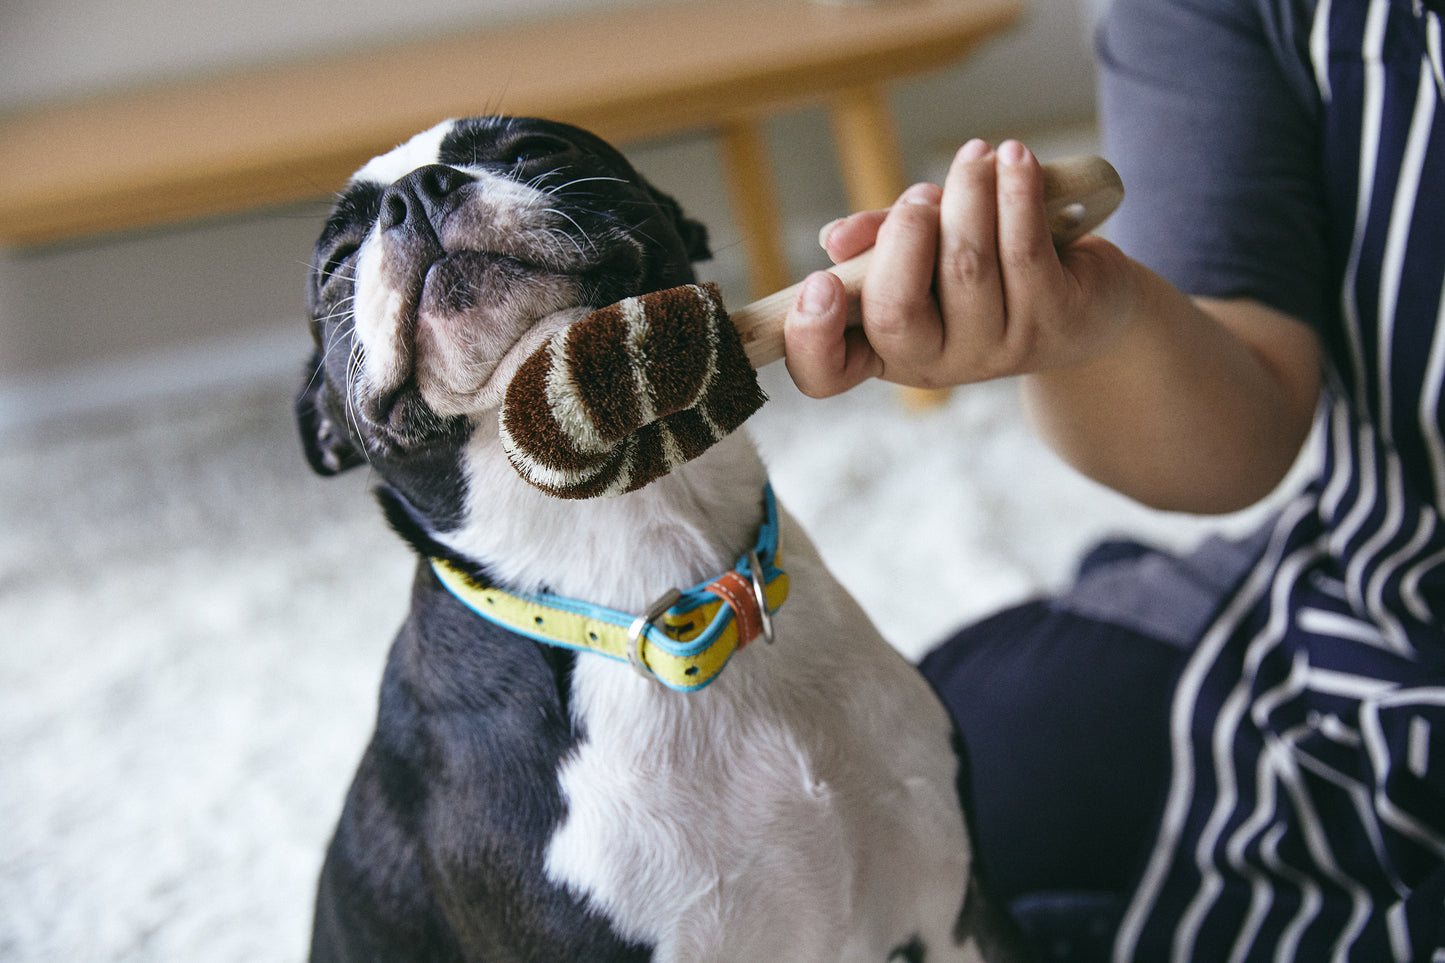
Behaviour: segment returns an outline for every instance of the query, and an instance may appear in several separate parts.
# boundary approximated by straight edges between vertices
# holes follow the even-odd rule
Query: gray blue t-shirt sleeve
[[[1115,0],[1100,26],[1097,38],[1104,150],[1123,178],[1127,196],[1109,231],[1125,251],[1189,294],[1217,297],[1252,297],[1318,327],[1333,314],[1320,166],[1319,102],[1308,53],[1311,0]]]

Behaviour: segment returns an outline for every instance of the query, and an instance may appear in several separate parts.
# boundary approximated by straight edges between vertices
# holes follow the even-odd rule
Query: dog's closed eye
[[[505,165],[517,166],[543,160],[551,160],[572,153],[575,149],[571,143],[561,138],[548,135],[525,135],[507,144],[498,160]]]
[[[359,245],[354,243],[343,243],[336,247],[323,265],[320,273],[319,284],[324,287],[331,280],[340,275],[346,263],[359,249]]]

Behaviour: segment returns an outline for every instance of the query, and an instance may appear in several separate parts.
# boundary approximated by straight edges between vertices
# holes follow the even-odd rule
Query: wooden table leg
[[[781,239],[782,231],[776,188],[767,154],[765,137],[760,121],[741,120],[727,123],[719,132],[724,172],[740,230],[749,270],[750,286],[754,298],[759,298],[788,286],[792,281]]]
[[[830,112],[838,159],[850,203],[854,210],[880,209],[892,205],[907,184],[904,163],[898,146],[896,130],[886,92],[878,87],[860,87],[842,91],[831,100]]]
[[[886,91],[876,86],[854,88],[840,92],[831,102],[830,112],[838,157],[850,204],[855,211],[890,207],[907,186],[906,170],[898,144],[896,130]],[[950,396],[947,389],[927,389],[903,388],[902,393],[905,403],[912,408],[925,409],[942,404]]]

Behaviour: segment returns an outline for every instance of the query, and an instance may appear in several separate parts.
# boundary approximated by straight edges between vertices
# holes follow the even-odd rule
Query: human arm
[[[1119,247],[1087,237],[1054,256],[1038,216],[1032,157],[996,164],[989,153],[957,157],[942,188],[916,186],[888,211],[858,214],[831,227],[825,245],[836,260],[873,245],[898,252],[876,260],[864,289],[864,330],[840,335],[839,289],[824,277],[808,278],[787,335],[790,371],[805,393],[833,394],[871,376],[936,387],[1019,373],[1046,438],[1086,472],[1150,504],[1196,510],[1226,510],[1266,491],[1292,461],[1315,408],[1322,352],[1312,333],[1337,323],[1319,146],[1319,106],[1303,32],[1280,5],[1252,0],[1113,0],[1098,35],[1105,154],[1120,172],[1128,194],[1109,231]],[[958,263],[997,277],[980,299],[948,295]],[[936,270],[936,291],[924,282]]]
[[[1281,312],[1246,299],[1195,301],[1101,238],[1087,237],[1058,253],[1048,238],[1038,162],[1020,145],[1008,143],[995,152],[979,141],[960,150],[942,188],[918,184],[888,211],[862,213],[831,226],[824,244],[836,260],[877,245],[862,295],[863,330],[845,331],[842,287],[828,274],[809,277],[785,329],[789,369],[802,391],[821,396],[845,390],[868,376],[923,387],[949,386],[1021,374],[1030,411],[1044,439],[1082,472],[1149,505],[1198,512],[1225,511],[1246,506],[1266,494],[1286,472],[1309,428],[1319,388],[1319,353],[1310,329]]]
[[[1289,470],[1310,428],[1320,388],[1319,350],[1312,331],[1288,315],[1251,300],[1189,299],[1147,269],[1140,267],[1140,316],[1113,350],[1091,362],[1024,377],[1024,398],[1036,430],[1055,451],[1081,472],[1151,507],[1199,513],[1226,512],[1245,508],[1271,492]]]

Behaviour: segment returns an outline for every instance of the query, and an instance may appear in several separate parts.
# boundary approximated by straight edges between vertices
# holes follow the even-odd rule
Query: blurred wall
[[[325,205],[316,203],[42,249],[0,252],[0,425],[50,411],[277,370],[303,355],[306,341],[301,322],[301,272]],[[605,4],[607,0],[393,0],[247,0],[6,0],[0,7],[0,111],[50,99],[242,65],[252,65],[390,39]],[[1051,125],[1089,120],[1094,103],[1088,27],[1103,0],[1032,0],[1023,24],[961,66],[899,87],[894,97],[900,136],[913,178],[936,177],[938,161],[969,136],[1021,135]],[[818,262],[811,240],[817,226],[845,211],[825,118],[815,109],[778,118],[768,130],[797,272]],[[707,273],[739,298],[744,280],[737,237],[710,143],[696,138],[629,145],[629,153],[644,172],[710,225],[718,257]]]

